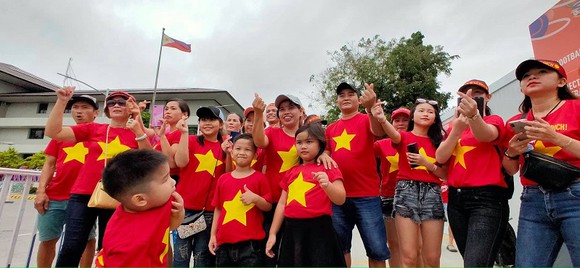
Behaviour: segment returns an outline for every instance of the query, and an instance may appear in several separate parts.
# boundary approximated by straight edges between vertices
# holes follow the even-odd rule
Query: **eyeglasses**
[[[438,102],[434,100],[427,100],[422,98],[418,98],[415,103],[416,104],[422,104],[427,103],[431,105],[438,105]]]
[[[106,103],[107,107],[115,107],[113,106],[117,105],[121,107],[125,107],[127,102],[127,100],[123,99],[119,99],[115,100],[108,100]]]

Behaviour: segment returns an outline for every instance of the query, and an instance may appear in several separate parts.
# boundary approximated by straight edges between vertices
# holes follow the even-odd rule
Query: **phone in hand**
[[[411,143],[407,145],[407,151],[410,153],[418,154],[419,152],[417,143]],[[420,165],[411,164],[411,168],[414,168],[419,166]]]
[[[238,135],[240,135],[240,132],[236,131],[231,131],[230,134],[231,139],[229,140],[233,142]]]
[[[480,96],[472,98],[476,101],[477,105],[477,108],[481,117],[483,118],[484,114],[484,97],[483,97]]]
[[[457,100],[457,107],[459,107],[461,103],[462,99],[462,97],[459,97]],[[461,113],[458,111],[457,112],[457,116],[458,118]]]
[[[523,133],[523,135],[519,138],[522,139],[526,139],[528,138],[525,132],[526,132],[524,127],[527,125],[524,123],[528,121],[525,119],[520,119],[518,120],[517,120],[509,122],[510,127],[512,128],[515,133]]]

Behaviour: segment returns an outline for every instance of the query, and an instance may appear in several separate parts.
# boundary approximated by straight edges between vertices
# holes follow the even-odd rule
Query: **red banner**
[[[580,0],[561,0],[554,6],[529,26],[529,27],[535,59],[545,59],[556,60],[565,68],[568,78],[568,85],[571,91],[578,96],[580,96]]]

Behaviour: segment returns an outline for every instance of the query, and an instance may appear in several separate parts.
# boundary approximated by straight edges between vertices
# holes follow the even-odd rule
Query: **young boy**
[[[377,128],[379,124],[373,117],[358,111],[361,100],[368,110],[376,103],[376,97],[368,94],[373,93],[372,85],[367,85],[367,90],[359,101],[359,90],[347,83],[342,82],[336,89],[337,97],[337,105],[341,112],[341,118],[327,127],[326,132],[327,145],[326,152],[336,161],[343,176],[346,193],[346,202],[341,206],[333,205],[333,223],[338,235],[347,265],[350,267],[350,254],[352,235],[352,231],[355,225],[359,231],[369,260],[369,267],[385,267],[390,254],[386,244],[386,232],[382,217],[381,202],[379,195],[379,179],[376,169],[376,162],[373,152],[373,143],[376,135],[380,136],[384,134]]]
[[[265,237],[265,232],[262,226],[263,222],[263,211],[269,211],[272,207],[272,197],[269,184],[265,176],[261,173],[251,168],[251,163],[256,157],[257,148],[254,143],[251,134],[241,134],[235,139],[231,153],[232,158],[236,163],[235,170],[219,177],[214,194],[213,204],[215,208],[210,241],[208,245],[210,252],[216,256],[216,266],[220,267],[233,266],[251,267],[262,266],[263,251],[263,245],[262,241]]]
[[[129,150],[114,157],[106,167],[103,173],[103,185],[106,192],[121,203],[109,221],[104,237],[103,248],[99,253],[95,262],[98,267],[167,267],[170,248],[169,231],[174,230],[182,223],[184,216],[183,198],[175,190],[175,182],[170,176],[170,170],[167,158],[162,153],[152,150]]]

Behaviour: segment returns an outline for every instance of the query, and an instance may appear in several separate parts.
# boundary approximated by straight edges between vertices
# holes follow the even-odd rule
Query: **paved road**
[[[24,220],[18,236],[18,240],[11,267],[21,267],[26,266],[27,259],[33,232],[34,222],[36,215],[36,211],[33,207],[33,201],[29,200],[25,204]],[[16,200],[12,203],[5,203],[3,212],[0,216],[0,266],[5,268],[12,235],[12,231],[17,219],[21,200]],[[352,265],[358,267],[367,266],[367,258],[358,233],[354,233],[353,240]],[[445,249],[446,242],[444,241],[442,248],[441,266],[452,267],[462,266],[461,256],[457,253],[451,253]],[[35,249],[32,255],[31,266],[36,266],[36,251],[39,241],[35,241]]]

